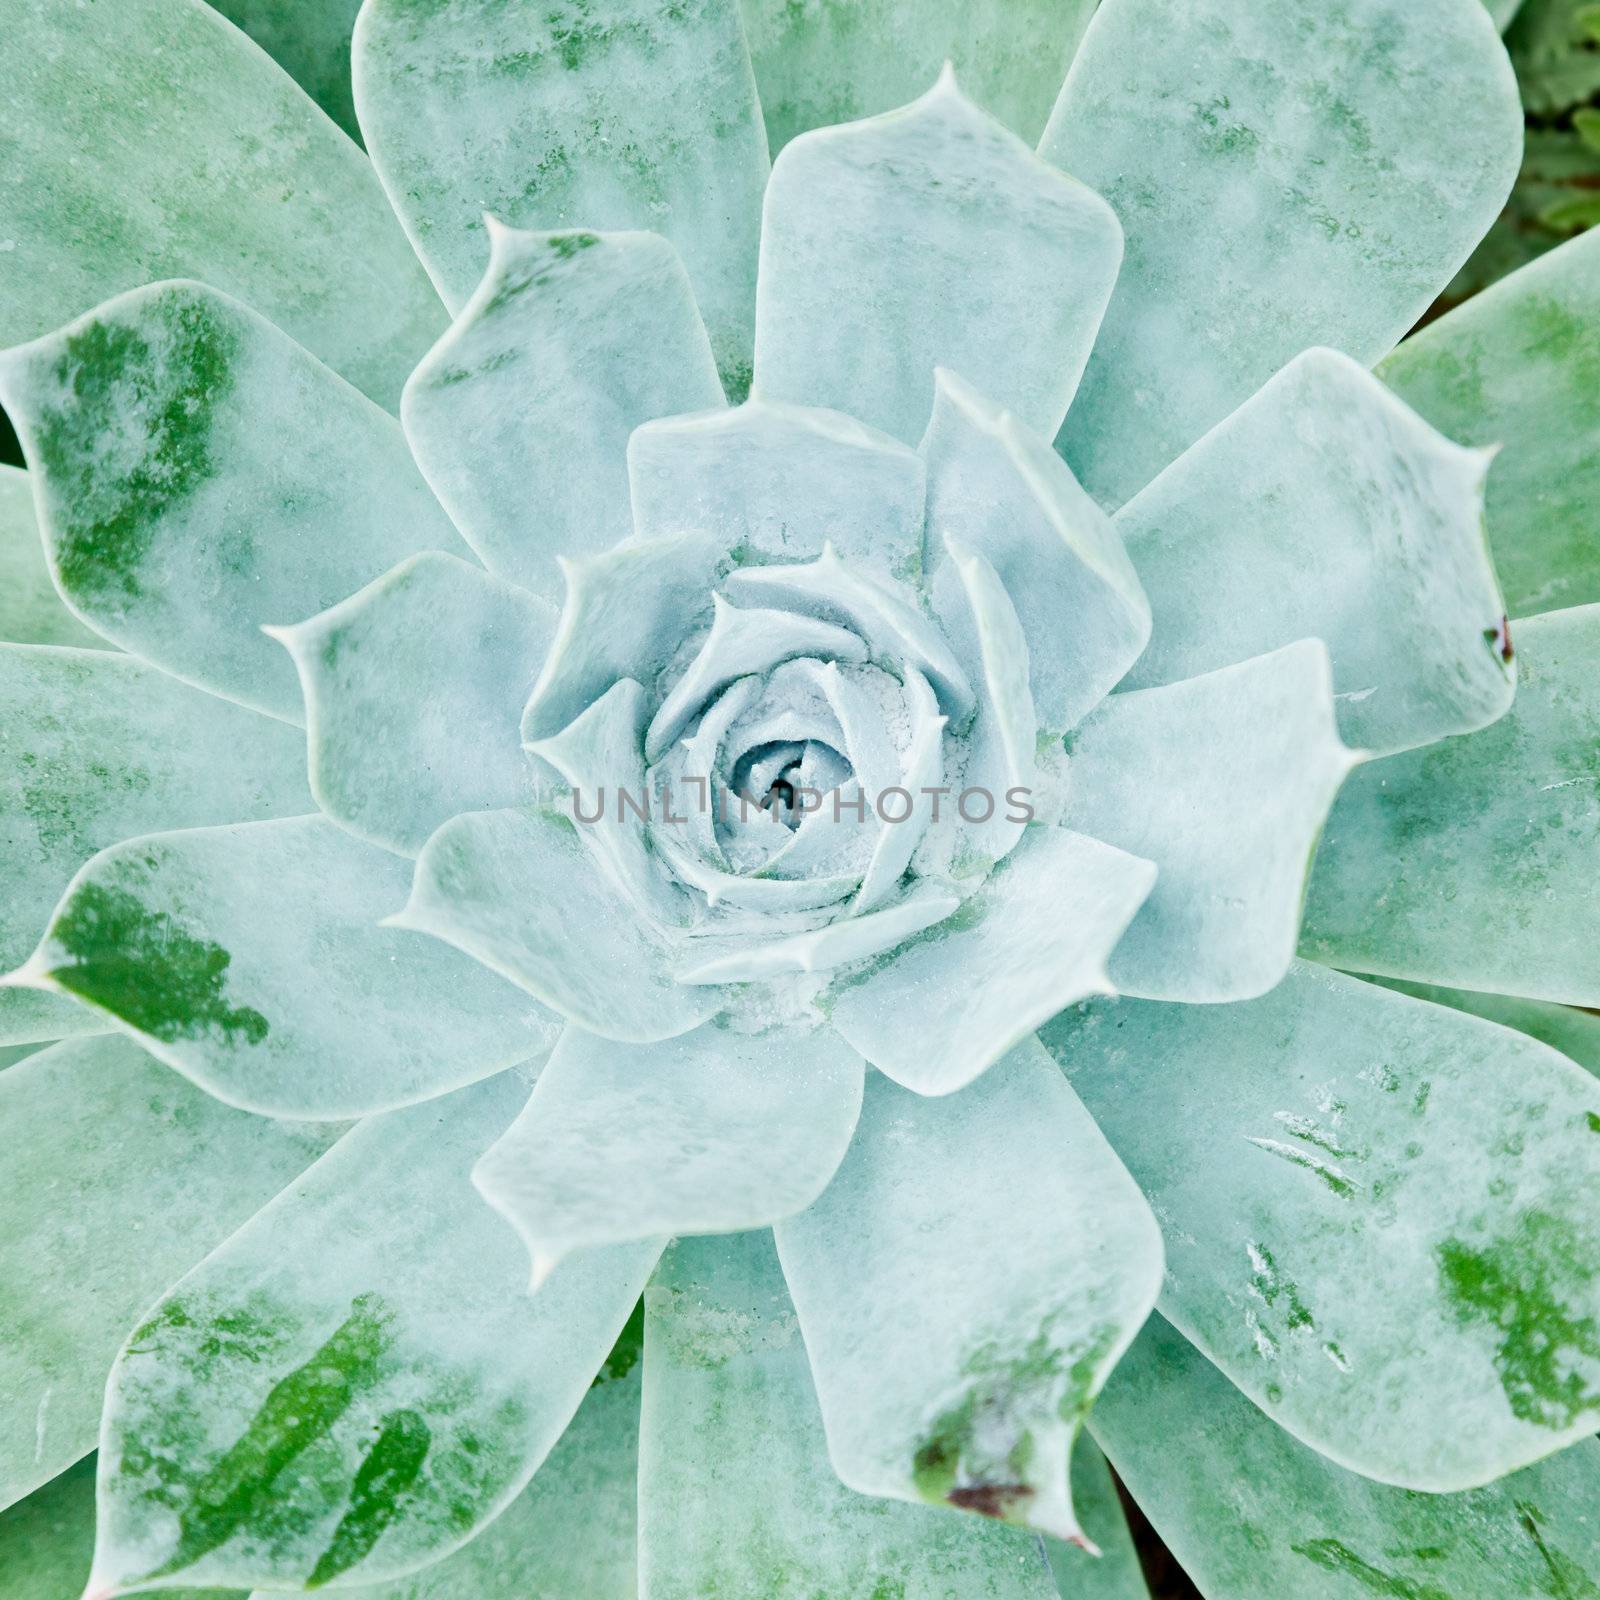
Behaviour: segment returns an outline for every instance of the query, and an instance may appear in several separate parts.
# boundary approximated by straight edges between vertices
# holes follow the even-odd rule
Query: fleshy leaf
[[[820,972],[890,951],[906,939],[943,920],[959,908],[960,898],[936,886],[912,889],[896,901],[877,910],[848,915],[821,927],[760,942],[748,925],[719,939],[713,932],[686,944],[684,961],[678,970],[679,982],[699,984],[759,981],[784,973]]]
[[[928,584],[935,583],[946,545],[954,543],[992,564],[1021,621],[1029,647],[1028,669],[1035,709],[1046,731],[1067,732],[1122,679],[1150,638],[1150,607],[1116,529],[1047,444],[953,373],[937,372],[933,415],[920,448],[928,463]]]
[[[110,1021],[77,1001],[64,996],[48,995],[36,990],[0,986],[0,1048],[28,1050],[49,1042],[111,1031]]]
[[[130,1327],[154,1299],[324,1152],[339,1129],[273,1122],[222,1106],[119,1037],[108,1036],[61,1043],[0,1074],[0,1164],[6,1174],[0,1221],[0,1505],[8,1504],[68,1467],[94,1446],[107,1368]]]
[[[78,1600],[90,1571],[94,1539],[96,1459],[90,1454],[29,1497],[0,1514],[0,1600]],[[165,1592],[169,1600],[249,1600],[239,1591],[190,1590]]]
[[[813,1208],[776,1226],[776,1238],[814,1371],[833,1464],[846,1484],[863,1492],[942,1503],[1076,1540],[1082,1536],[1070,1502],[1068,1463],[1073,1439],[1101,1384],[1155,1301],[1161,1278],[1161,1236],[1136,1187],[1039,1044],[1030,1039],[959,1096],[923,1098],[875,1076],[869,1082],[856,1140],[833,1182]]]
[[[0,202],[9,246],[0,257],[0,345],[42,335],[113,295],[160,278],[197,277],[253,306],[379,403],[393,408],[406,375],[443,323],[443,315],[368,162],[283,72],[208,6],[185,0],[121,0],[112,8],[23,0],[8,19],[8,114],[0,154]]]
[[[589,558],[561,562],[567,589],[554,642],[523,714],[522,733],[529,743],[556,734],[622,678],[652,684],[683,640],[710,617],[712,584],[723,554],[718,541],[696,530],[630,542]]]
[[[4,730],[4,762],[0,764],[0,894],[6,909],[0,938],[0,969],[14,966],[29,953],[73,873],[96,851],[134,835],[156,830],[302,814],[313,807],[305,785],[302,739],[297,730],[177,683],[152,667],[115,652],[0,645],[0,725]]]
[[[1593,1074],[1600,1077],[1600,1013],[1550,1002],[1408,982],[1397,979],[1373,977],[1369,981],[1412,997],[1455,1008],[1527,1034],[1561,1052]]]
[[[821,617],[848,627],[865,642],[873,659],[917,672],[936,689],[941,705],[956,721],[964,721],[973,708],[974,696],[963,670],[936,628],[912,604],[891,589],[858,574],[828,544],[816,558],[808,563],[739,568],[728,576],[725,591],[750,603],[765,600],[793,611],[798,618]]]
[[[631,531],[626,455],[628,436],[636,426],[659,416],[718,405],[723,394],[682,264],[670,244],[651,233],[525,232],[491,224],[489,263],[480,286],[407,383],[402,412],[405,430],[418,463],[467,540],[492,572],[556,598],[562,577],[556,559],[594,555],[621,542]]]
[[[1193,1002],[1237,1001],[1264,993],[1280,980],[1294,956],[1312,854],[1337,791],[1357,760],[1338,740],[1327,652],[1320,640],[1306,639],[1248,661],[1163,687],[1113,695],[1090,715],[1071,740],[1072,772],[1062,824],[1154,862],[1156,885],[1110,959],[1109,974],[1118,991],[1146,998]]]
[[[1482,498],[1487,453],[1450,444],[1348,358],[1326,349],[1300,355],[1121,510],[1115,521],[1154,609],[1154,636],[1127,679],[1130,688],[1169,683],[1311,636],[1324,639],[1332,659],[1341,733],[1351,746],[1386,754],[1484,726],[1503,713],[1514,693],[1502,602],[1483,532]]]
[[[959,912],[860,970],[847,973],[822,997],[823,1008],[845,1039],[886,1075],[922,1094],[943,1095],[967,1085],[1063,1007],[1092,994],[1110,992],[1104,963],[1153,885],[1156,870],[1150,863],[1070,831],[1041,827],[1033,829]]]
[[[1127,232],[1127,261],[1059,444],[1087,488],[1108,505],[1123,502],[1305,347],[1328,344],[1367,364],[1384,355],[1431,303],[1493,221],[1515,177],[1522,143],[1517,85],[1487,12],[1473,0],[1352,0],[1336,7],[1305,0],[1242,9],[1232,0],[1105,0],[1089,26],[1041,141],[1040,154],[1103,193]]]
[[[1119,1002],[1067,1014],[1044,1030],[1047,1044],[1160,1215],[1172,1219],[1161,1310],[1278,1423],[1331,1459],[1378,1480],[1436,1493],[1478,1486],[1594,1432],[1600,1419],[1600,1233],[1592,1200],[1600,1174],[1600,1084],[1542,1043],[1460,1013],[1300,962],[1268,997],[1239,1004],[1197,1007]]]
[[[174,1288],[130,1337],[108,1380],[99,1480],[100,1522],[91,1590],[108,1594],[154,1581],[286,1588],[391,1578],[449,1555],[519,1494],[566,1426],[636,1300],[660,1246],[630,1245],[574,1258],[529,1298],[523,1247],[470,1185],[470,1167],[516,1112],[526,1083],[507,1074],[439,1101],[369,1120]]]
[[[1491,728],[1364,766],[1349,779],[1330,816],[1308,894],[1302,952],[1330,964],[1366,972],[1593,1006],[1600,1005],[1600,902],[1592,883],[1600,835],[1600,604],[1544,614],[1517,627],[1517,697],[1512,709]]]
[[[360,137],[352,95],[350,39],[361,0],[215,0],[214,8],[253,38],[353,140]]]
[[[862,0],[845,7],[818,0],[743,0],[742,10],[773,155],[797,135],[817,127],[846,122],[904,105],[935,78],[945,60],[953,60],[963,85],[975,101],[1030,144],[1038,138],[1095,0],[923,0],[911,7],[898,0]]]
[[[470,954],[589,1031],[624,1042],[647,1043],[689,1032],[722,1008],[720,990],[682,986],[673,979],[668,949],[642,925],[636,907],[605,877],[578,835],[578,825],[566,814],[538,810],[467,813],[444,825],[429,841],[418,862],[408,905],[393,923],[426,932]]]
[[[456,1554],[413,1575],[380,1584],[338,1588],[342,1600],[637,1600],[636,1564],[639,1412],[642,1383],[642,1310],[636,1309],[570,1424],[522,1494]],[[272,1600],[273,1591],[260,1591],[253,1600]]]
[[[1114,214],[1096,194],[1046,163],[960,93],[948,69],[933,88],[911,104],[864,121],[813,131],[787,146],[774,168],[764,210],[756,328],[756,385],[763,398],[845,411],[911,445],[921,437],[931,413],[935,367],[953,368],[1049,439],[1060,425],[1084,367],[1121,260],[1121,233]]]
[[[633,1239],[739,1231],[769,1223],[811,1205],[833,1175],[854,1131],[861,1101],[862,1060],[830,1031],[744,1033],[709,1025],[653,1045],[621,1045],[571,1027],[541,1073],[524,1112],[478,1165],[473,1178],[490,1202],[512,1222],[529,1247],[537,1283],[572,1249]]]
[[[1333,1465],[1271,1422],[1175,1331],[1154,1317],[1114,1375],[1093,1415],[1094,1434],[1176,1558],[1206,1593],[1234,1600],[1464,1600],[1468,1597],[1532,1596],[1584,1600],[1600,1590],[1600,1547],[1593,1511],[1600,1475],[1600,1443],[1587,1439],[1550,1460],[1474,1492],[1449,1496],[1418,1494],[1370,1481]]]
[[[65,606],[52,581],[35,515],[30,475],[16,468],[0,464],[0,641],[104,649],[107,643],[78,620]]]
[[[1082,1527],[1086,1548],[1048,1537],[1043,1542],[1061,1600],[1151,1600],[1136,1548],[1106,1459],[1087,1431],[1080,1431],[1072,1449],[1070,1485],[1074,1508]]]
[[[680,1240],[668,1253],[646,1293],[645,1394],[640,1443],[640,1591],[656,1600],[747,1599],[753,1596],[961,1596],[963,1600],[1045,1600],[1055,1593],[1039,1544],[1018,1530],[858,1494],[841,1484],[830,1463],[806,1353],[769,1235],[762,1233]]]
[[[641,538],[709,531],[741,563],[803,561],[819,556],[828,542],[850,563],[904,579],[914,577],[921,558],[924,487],[923,463],[908,446],[841,413],[753,399],[739,406],[641,424],[628,441],[628,462],[634,527]]]
[[[680,677],[661,701],[647,731],[644,754],[653,763],[674,743],[711,698],[738,679],[762,673],[786,661],[811,656],[832,662],[862,662],[868,654],[868,646],[858,633],[829,621],[769,607],[733,605],[714,593],[711,629]]]
[[[44,541],[57,582],[73,609],[107,638],[180,677],[259,710],[298,722],[302,703],[292,668],[258,628],[320,612],[416,549],[465,549],[413,464],[396,421],[260,316],[200,283],[169,283],[121,295],[57,332],[0,357],[0,397],[15,424],[37,484]]]
[[[639,683],[624,677],[557,735],[527,745],[528,752],[544,761],[571,785],[570,800],[573,817],[584,816],[583,842],[620,891],[655,925],[674,928],[688,923],[691,913],[689,898],[666,873],[638,816],[625,809],[621,796],[649,805],[643,749],[649,703]]]
[[[688,268],[723,375],[738,400],[748,385],[752,311],[762,190],[770,170],[754,82],[734,0],[593,0],[544,8],[492,0],[366,0],[354,37],[356,103],[368,148],[418,251],[451,309],[461,306],[478,282],[490,253],[481,227],[484,212],[526,228],[652,229],[670,240]]]
[[[1034,659],[1011,593],[986,556],[970,553],[947,535],[929,598],[948,638],[966,661],[978,691],[977,714],[965,737],[965,753],[959,773],[951,773],[962,791],[1006,799],[1006,808],[983,822],[954,821],[945,813],[943,839],[929,814],[930,841],[922,856],[930,864],[949,848],[953,875],[984,868],[1003,858],[1020,841],[1038,791],[1038,753],[1040,729],[1030,678]],[[1013,797],[1026,800],[1027,811],[1012,809]],[[905,784],[916,793],[924,784]]]
[[[69,886],[37,951],[12,979],[76,997],[106,1014],[156,1056],[225,1102],[269,1115],[303,1118],[354,1117],[436,1096],[548,1051],[558,1032],[557,1020],[482,967],[413,934],[378,924],[405,896],[412,864],[355,839],[322,816],[144,836],[103,852],[88,863]]]
[[[1487,483],[1487,528],[1512,617],[1600,600],[1600,542],[1595,539],[1593,509],[1600,495],[1600,229],[1559,247],[1502,280],[1403,343],[1377,370],[1384,381],[1446,435],[1469,444],[1503,447],[1492,464]]]
[[[462,811],[531,800],[534,777],[522,747],[520,720],[528,690],[539,674],[555,625],[554,611],[535,596],[450,556],[432,552],[410,559],[340,604],[301,624],[271,630],[293,658],[305,697],[311,788],[324,812],[363,839],[414,855],[436,827]]]

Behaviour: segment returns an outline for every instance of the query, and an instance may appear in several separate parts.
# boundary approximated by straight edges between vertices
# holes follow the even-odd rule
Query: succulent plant
[[[1497,215],[1519,164],[1521,110],[1492,17],[1476,0],[1123,0],[1063,6],[683,0],[366,0],[353,29],[355,144],[249,39],[197,0],[4,0],[12,60],[0,201],[0,391],[28,467],[0,477],[3,936],[1,1075],[0,1600],[342,1588],[376,1600],[1137,1597],[1145,1591],[1105,1459],[1207,1595],[1444,1600],[1600,1594],[1600,1019],[1600,662],[1600,240],[1565,244],[1401,342]],[[344,115],[326,6],[227,6]]]

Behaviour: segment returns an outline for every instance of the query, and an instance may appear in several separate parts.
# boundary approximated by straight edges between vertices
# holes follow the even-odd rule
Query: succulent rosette
[[[1580,239],[1400,342],[1493,221],[1518,167],[1517,93],[1491,15],[1476,0],[1107,0],[1009,9],[752,0],[367,0],[353,26],[354,113],[366,154],[233,24],[193,0],[7,1],[13,63],[0,206],[0,395],[28,471],[0,478],[0,1599],[345,1587],[384,1600],[1137,1596],[1145,1593],[1101,1450],[1207,1595],[1581,1596],[1600,1583],[1600,240]],[[227,7],[356,130],[315,6]]]

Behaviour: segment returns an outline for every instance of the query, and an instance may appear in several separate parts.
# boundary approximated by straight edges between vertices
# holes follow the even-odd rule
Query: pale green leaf
[[[830,1462],[804,1345],[768,1234],[681,1241],[670,1251],[646,1293],[645,1396],[640,1445],[640,1591],[655,1600],[868,1600],[1044,1600],[1055,1593],[1039,1542],[1014,1529],[854,1492],[840,1483]]]
[[[46,994],[35,990],[0,986],[0,1040],[29,1049],[56,1040],[111,1031],[111,1022],[89,1008],[67,997]]]
[[[935,367],[950,367],[1047,438],[1055,435],[1084,367],[1121,260],[1121,234],[1112,212],[1095,193],[1034,156],[1024,143],[968,101],[948,73],[910,105],[860,122],[814,131],[789,144],[775,166],[764,209],[756,330],[756,386],[763,398],[842,410],[910,444],[921,438],[933,407]]]
[[[463,304],[482,276],[491,251],[482,228],[485,213],[522,228],[650,229],[669,238],[688,269],[724,379],[739,400],[748,384],[761,194],[769,171],[766,144],[736,0],[589,0],[579,9],[485,0],[366,0],[354,35],[355,100],[369,150],[416,248],[452,310]]]
[[[1071,1488],[1073,1503],[1090,1550],[1048,1537],[1043,1541],[1061,1600],[1150,1600],[1139,1557],[1106,1460],[1087,1431],[1080,1431],[1071,1454]]]
[[[261,624],[297,621],[334,603],[412,552],[428,547],[466,551],[413,464],[396,421],[265,320],[231,298],[198,284],[170,282],[121,295],[65,328],[0,358],[0,392],[37,483],[43,537],[56,582],[73,608],[101,634],[171,673],[255,709],[298,722],[302,700],[291,665],[260,631]]]
[[[567,587],[555,638],[522,717],[523,738],[530,743],[556,734],[622,678],[651,684],[672,658],[681,642],[710,620],[712,587],[725,551],[716,539],[691,528],[679,533],[633,541],[596,555],[561,563]]]
[[[58,0],[17,0],[7,14],[8,108],[0,143],[0,214],[6,217],[0,263],[0,345],[38,337],[117,293],[158,279],[196,277],[248,303],[381,404],[395,407],[404,378],[445,320],[365,157],[265,54],[199,0],[119,0],[113,5],[67,5]]]
[[[1600,1528],[1593,1511],[1600,1482],[1600,1444],[1587,1439],[1554,1458],[1475,1492],[1451,1495],[1419,1494],[1372,1482],[1331,1464],[1267,1419],[1175,1331],[1154,1317],[1110,1382],[1093,1415],[1094,1434],[1180,1564],[1206,1594],[1234,1600],[1517,1600],[1592,1600],[1600,1591]]]
[[[100,1519],[92,1589],[105,1593],[153,1581],[286,1588],[393,1578],[451,1554],[520,1494],[566,1426],[636,1300],[660,1247],[635,1245],[590,1253],[563,1266],[534,1298],[526,1294],[526,1255],[514,1234],[471,1187],[470,1167],[520,1108],[526,1082],[513,1072],[432,1103],[368,1121],[175,1287],[131,1336],[110,1375],[101,1444]]]
[[[1483,488],[1488,456],[1444,439],[1354,362],[1331,350],[1300,354],[1234,413],[1186,452],[1117,515],[1116,524],[1154,610],[1152,643],[1128,676],[1130,688],[1169,683],[1311,636],[1323,639],[1331,654],[1341,733],[1352,746],[1387,754],[1483,726],[1503,713],[1513,693],[1502,601],[1483,532]]]
[[[79,1600],[91,1567],[94,1537],[96,1460],[90,1455],[27,1498],[0,1514],[0,1600]],[[164,1600],[247,1600],[244,1595],[235,1591],[161,1590]]]
[[[7,1504],[60,1472],[94,1447],[106,1370],[130,1328],[153,1300],[324,1152],[339,1130],[319,1125],[278,1123],[223,1107],[120,1037],[107,1036],[57,1044],[0,1074],[0,1327],[0,1504]]]
[[[503,810],[462,814],[432,835],[417,864],[409,902],[392,923],[431,934],[471,955],[590,1032],[626,1042],[647,1043],[688,1032],[722,1008],[720,990],[682,986],[673,978],[667,946],[642,921],[635,906],[606,876],[573,819],[561,812]]]
[[[1557,248],[1491,287],[1403,343],[1377,370],[1384,381],[1444,433],[1465,443],[1499,448],[1487,482],[1487,529],[1513,617],[1600,600],[1600,539],[1596,539],[1594,508],[1600,497],[1600,232],[1599,228]]]
[[[820,1002],[839,1032],[874,1066],[917,1092],[942,1096],[971,1082],[1064,1006],[1092,994],[1110,992],[1105,962],[1152,887],[1156,870],[1150,863],[1073,832],[1041,826],[1032,829],[987,882],[952,916],[862,969],[839,978]]]
[[[1482,992],[1449,988],[1373,976],[1370,981],[1404,994],[1461,1010],[1527,1034],[1554,1048],[1595,1075],[1600,1076],[1600,1013],[1566,1005]]]
[[[11,979],[82,999],[131,1034],[151,1053],[230,1105],[285,1117],[351,1117],[427,1099],[549,1051],[558,1031],[557,1019],[485,969],[436,942],[379,922],[405,901],[412,863],[358,840],[320,816],[144,836],[94,856],[69,886],[36,953]]]
[[[462,811],[531,800],[535,778],[521,745],[520,718],[529,689],[538,676],[556,623],[553,609],[525,591],[440,552],[411,558],[342,603],[297,626],[271,630],[292,656],[305,699],[311,789],[325,813],[363,839],[409,854],[418,852],[434,828]]]
[[[1206,1003],[1245,999],[1266,992],[1285,974],[1294,955],[1312,854],[1338,789],[1358,759],[1338,740],[1327,651],[1318,639],[1306,639],[1247,661],[1168,686],[1112,695],[1090,714],[1071,740],[1072,766],[1062,824],[1155,863],[1156,885],[1111,957],[1109,975],[1118,991],[1147,998]]]
[[[828,542],[852,565],[910,580],[920,566],[924,493],[923,463],[908,446],[837,412],[754,399],[741,406],[663,419],[640,426],[628,440],[628,460],[634,528],[641,540],[697,532],[709,533],[741,563],[799,561],[817,557]]]
[[[1387,352],[1436,297],[1492,222],[1517,173],[1522,117],[1513,73],[1481,0],[1290,0],[1242,8],[1233,0],[1105,0],[1091,21],[1039,147],[1042,155],[1104,194],[1127,235],[1127,262],[1059,443],[1088,489],[1108,505],[1124,501],[1303,349],[1327,344],[1369,364]]]
[[[31,476],[18,468],[0,465],[0,641],[106,649],[106,642],[77,619],[63,603],[51,577],[34,510]]]
[[[1600,603],[1546,614],[1517,626],[1517,698],[1511,710],[1489,729],[1367,765],[1349,779],[1330,817],[1309,890],[1302,951],[1311,957],[1358,971],[1593,1006],[1600,1005],[1600,903],[1593,886],[1600,822]]]
[[[408,380],[401,414],[418,463],[473,548],[492,571],[553,598],[562,584],[558,559],[591,556],[611,548],[631,533],[626,449],[633,428],[656,417],[717,405],[722,398],[709,344],[680,261],[670,244],[651,233],[530,233],[491,225],[488,270],[452,326]]]
[[[341,1600],[636,1600],[637,1478],[639,1418],[642,1381],[640,1313],[636,1310],[571,1422],[522,1494],[457,1553],[415,1574],[380,1584],[339,1588]],[[259,1591],[253,1600],[274,1600],[274,1591]]]
[[[1600,1089],[1592,1076],[1544,1045],[1507,1029],[1301,962],[1268,997],[1234,1005],[1095,1004],[1046,1028],[1047,1044],[1166,1224],[1168,1262],[1160,1309],[1277,1422],[1333,1460],[1376,1479],[1433,1492],[1474,1487],[1568,1445],[1600,1424],[1600,1227],[1592,1200],[1600,1181]]]
[[[967,1091],[941,1099],[916,1096],[878,1076],[870,1078],[857,1136],[835,1180],[811,1209],[776,1226],[776,1238],[816,1379],[833,1464],[846,1484],[863,1492],[945,1504],[1074,1539],[1083,1537],[1071,1504],[1068,1464],[1073,1440],[1105,1377],[1152,1307],[1161,1283],[1162,1239],[1140,1192],[1038,1043],[1030,1039]]]
[[[279,63],[350,137],[360,139],[352,95],[350,41],[361,0],[213,0],[214,8],[234,23]]]
[[[952,59],[967,93],[998,120],[1031,144],[1040,133],[1096,0],[856,0],[844,6],[833,0],[743,0],[742,10],[773,155],[793,137],[816,127],[851,121],[905,104],[935,79],[944,61]]]
[[[528,1244],[536,1283],[573,1249],[634,1239],[737,1231],[760,1226],[804,1209],[821,1193],[845,1154],[860,1110],[864,1066],[858,1056],[828,1030],[733,1031],[713,1024],[653,1045],[622,1045],[570,1027],[547,1062],[523,1113],[478,1165],[473,1180]]]
[[[941,707],[960,725],[973,710],[974,696],[962,667],[937,629],[904,594],[856,571],[827,543],[815,559],[806,563],[741,567],[729,574],[723,592],[748,605],[765,601],[789,611],[800,628],[812,617],[834,621],[853,632],[867,647],[871,660],[894,662],[897,672],[919,674],[936,690]]]
[[[177,683],[156,669],[114,652],[4,645],[0,649],[0,891],[6,909],[0,940],[0,968],[15,966],[32,949],[73,873],[96,851],[134,835],[156,830],[300,814],[313,807],[305,785],[302,739],[297,730]],[[47,1033],[11,1037],[58,1037]]]
[[[937,372],[933,414],[920,450],[927,460],[929,487],[925,583],[935,583],[946,544],[954,543],[989,560],[1016,609],[1028,642],[1028,673],[1034,704],[1043,728],[1056,734],[1070,729],[1119,682],[1150,640],[1150,607],[1116,530],[1046,443],[951,372]]]

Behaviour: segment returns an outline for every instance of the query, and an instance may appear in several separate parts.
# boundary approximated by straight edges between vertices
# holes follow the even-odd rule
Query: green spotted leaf
[[[1377,369],[1384,381],[1446,435],[1468,444],[1501,447],[1490,468],[1487,486],[1487,530],[1513,618],[1600,600],[1600,541],[1595,538],[1594,506],[1600,497],[1600,234],[1600,228],[1549,252],[1403,342]]]
[[[208,6],[189,0],[121,0],[115,5],[72,5],[53,0],[19,0],[7,16],[9,110],[0,139],[0,214],[6,217],[0,263],[0,345],[39,337],[122,290],[166,278],[199,278],[253,306],[382,405],[394,408],[405,376],[444,322],[441,310],[365,157],[272,61]]]
[[[639,1413],[642,1381],[637,1309],[567,1428],[522,1494],[458,1552],[415,1574],[379,1584],[343,1586],[337,1592],[349,1600],[636,1600]],[[274,1591],[260,1591],[254,1600],[269,1600]]]
[[[865,1492],[956,1507],[1070,1539],[1083,1536],[1071,1502],[1068,1463],[1073,1440],[1106,1375],[1149,1311],[1161,1281],[1161,1237],[1139,1191],[1037,1042],[1031,1039],[964,1092],[939,1098],[917,1096],[878,1076],[870,1077],[860,1127],[838,1176],[811,1209],[776,1226],[776,1237],[813,1367],[833,1463],[846,1484]]]
[[[1094,1434],[1136,1500],[1202,1593],[1236,1600],[1384,1600],[1593,1600],[1600,1591],[1600,1541],[1593,1510],[1600,1483],[1600,1444],[1588,1438],[1546,1461],[1476,1491],[1446,1495],[1424,1494],[1383,1485],[1341,1469],[1278,1428],[1172,1328],[1156,1316],[1120,1364],[1094,1412]]]
[[[42,534],[56,582],[73,608],[103,636],[174,674],[258,710],[298,722],[301,694],[290,663],[261,631],[262,624],[294,622],[322,610],[420,548],[467,551],[414,465],[396,421],[273,326],[231,298],[198,284],[169,282],[122,295],[61,330],[0,358],[0,391],[38,486]]]
[[[754,83],[735,0],[555,0],[547,6],[492,0],[367,0],[354,39],[356,103],[368,148],[418,252],[452,311],[465,304],[489,262],[485,212],[518,229],[647,229],[664,235],[682,256],[706,322],[719,369],[736,399],[748,388],[757,244],[768,159]]]
[[[1600,603],[1540,615],[1515,628],[1517,695],[1511,711],[1487,729],[1365,765],[1348,780],[1329,818],[1308,894],[1302,953],[1329,964],[1363,972],[1591,1006],[1600,1004],[1600,901],[1592,887],[1600,814]]]
[[[275,1122],[226,1108],[123,1039],[108,1036],[60,1043],[0,1073],[0,1319],[0,1504],[9,1503],[64,1469],[94,1446],[106,1369],[132,1324],[157,1296],[324,1152],[340,1129],[315,1124]]]
[[[1448,282],[1497,214],[1517,171],[1522,126],[1516,84],[1493,24],[1478,0],[1287,0],[1242,8],[1232,0],[1105,0],[1090,23],[1039,146],[1041,155],[1105,195],[1126,231],[1127,260],[1059,445],[1089,490],[1108,504],[1122,503],[1303,348],[1327,344],[1367,364],[1385,354]]]
[[[15,967],[34,946],[73,873],[94,853],[133,835],[159,830],[302,814],[314,806],[305,783],[302,739],[297,730],[178,683],[153,668],[120,653],[0,644],[0,720],[5,758],[0,767],[0,896],[6,910],[0,929],[0,967]],[[78,1008],[0,988],[0,1039],[61,1038]]]
[[[1224,1006],[1096,1003],[1049,1025],[1044,1040],[1169,1229],[1161,1310],[1277,1422],[1333,1460],[1380,1480],[1432,1492],[1475,1487],[1570,1444],[1600,1424],[1600,1233],[1592,1198],[1600,1178],[1600,1089],[1591,1075],[1531,1037],[1301,962],[1266,998]]]
[[[555,1018],[484,968],[443,945],[379,923],[405,900],[411,863],[356,840],[322,816],[193,830],[140,837],[95,856],[69,886],[39,947],[14,980],[78,998],[128,1032],[150,1052],[225,1102],[265,1114],[297,1118],[354,1117],[427,1099],[547,1052],[559,1031]]]
[[[831,1463],[799,1326],[768,1234],[748,1233],[720,1239],[686,1239],[673,1246],[647,1291],[639,1492],[641,1591],[656,1600],[809,1600],[813,1596],[921,1600],[952,1593],[966,1600],[1042,1600],[1055,1594],[1042,1548],[1022,1531],[855,1492],[840,1482]]]
[[[282,1588],[387,1580],[450,1555],[520,1494],[569,1421],[636,1300],[660,1247],[626,1246],[573,1259],[530,1299],[523,1246],[470,1186],[470,1167],[517,1111],[527,1087],[520,1074],[507,1074],[434,1103],[370,1120],[174,1288],[131,1335],[111,1373],[101,1445],[100,1520],[92,1587],[109,1591],[167,1582]]]

